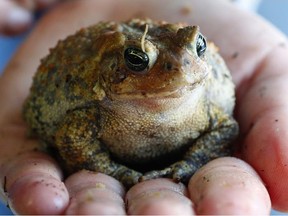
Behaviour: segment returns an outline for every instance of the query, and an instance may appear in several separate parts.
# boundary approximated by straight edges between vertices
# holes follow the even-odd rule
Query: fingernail
[[[5,26],[11,30],[17,30],[17,29],[30,24],[32,21],[32,14],[27,11],[23,9],[19,8],[15,8],[9,13],[7,21],[7,26]]]

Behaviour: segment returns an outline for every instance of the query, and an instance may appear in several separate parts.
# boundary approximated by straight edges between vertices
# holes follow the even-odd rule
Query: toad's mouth
[[[122,91],[110,91],[109,97],[112,99],[121,100],[163,100],[167,99],[180,98],[187,95],[187,94],[191,94],[196,89],[203,85],[203,80],[200,80],[202,81],[186,84],[187,85],[176,86],[170,87],[172,86],[163,86],[158,88],[150,89],[146,91],[145,90],[137,89]]]
[[[124,99],[122,100],[129,99],[127,100],[134,99],[157,99],[174,98],[178,98],[184,95],[188,90],[189,89],[193,90],[192,89],[185,86],[184,87],[182,86],[181,88],[169,89],[170,90],[159,89],[152,91],[147,92],[143,91],[126,92],[122,92],[119,94],[112,94],[119,99]]]
[[[210,70],[206,66],[205,68],[196,72],[192,72],[187,70],[182,70],[174,74],[160,73],[158,74],[156,73],[145,76],[129,76],[124,80],[120,83],[114,83],[104,87],[104,90],[108,98],[118,100],[150,99],[178,98],[186,95],[192,92],[200,86],[203,86],[208,76]]]
[[[198,101],[204,91],[204,86],[201,82],[190,86],[183,86],[180,88],[173,90],[165,91],[164,92],[162,88],[159,92],[148,93],[144,95],[136,92],[124,94],[114,95],[113,101],[117,104],[116,100],[123,105],[121,106],[135,107],[136,109],[140,108],[140,110],[144,110],[148,112],[164,112],[164,111],[177,109],[181,106],[186,103],[191,103],[192,100],[194,104],[198,102],[195,101]]]

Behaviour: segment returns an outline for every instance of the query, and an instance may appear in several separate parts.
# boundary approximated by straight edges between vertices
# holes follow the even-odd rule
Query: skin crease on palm
[[[100,0],[98,1],[85,1],[67,2],[53,10],[41,20],[11,61],[0,80],[0,101],[1,105],[0,116],[0,177],[2,199],[9,204],[13,211],[22,214],[136,214],[269,214],[271,205],[278,210],[288,211],[287,186],[288,170],[287,141],[288,107],[287,100],[283,97],[287,91],[288,46],[287,39],[279,32],[260,18],[237,9],[224,0],[168,0],[139,0],[135,1],[121,0]],[[138,184],[125,193],[119,182],[108,176],[82,171],[71,176],[64,180],[60,169],[54,160],[47,155],[35,151],[38,141],[26,139],[26,129],[21,117],[21,107],[31,84],[31,79],[39,63],[39,59],[47,54],[49,48],[54,46],[58,39],[74,32],[81,27],[95,23],[101,20],[125,20],[134,16],[143,16],[173,22],[180,21],[199,25],[204,35],[217,44],[230,69],[237,88],[237,98],[236,117],[239,122],[241,131],[238,143],[240,160],[232,157],[217,159],[207,164],[192,177],[187,188],[181,184],[174,183],[168,179],[151,180]]]

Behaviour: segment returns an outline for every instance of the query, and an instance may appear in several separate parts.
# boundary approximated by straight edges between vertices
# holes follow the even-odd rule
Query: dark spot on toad
[[[116,63],[114,62],[110,65],[110,69],[113,70],[115,69],[116,65]]]
[[[157,137],[157,132],[150,132],[152,133],[148,133],[148,137],[150,138],[154,138]]]
[[[56,72],[57,74],[58,68],[57,67],[51,64],[47,66],[48,70],[47,78],[48,80],[52,80],[53,77]]]
[[[179,72],[180,69],[177,67],[175,68],[173,68],[174,73],[175,72]]]
[[[71,143],[72,141],[71,137],[67,136],[63,136],[63,141],[66,143]]]
[[[191,63],[190,60],[186,59],[185,58],[183,62],[184,66],[190,66]]]
[[[214,67],[212,70],[213,75],[215,79],[218,79],[218,74],[216,69]]]
[[[165,62],[164,66],[164,70],[171,71],[173,67],[173,64],[170,62]]]
[[[45,101],[46,101],[48,105],[53,105],[55,102],[55,97],[56,93],[55,90],[50,92],[52,93],[50,94],[46,94],[45,97]]]
[[[113,78],[113,81],[111,81],[115,84],[121,83],[121,82],[125,80],[127,76],[126,74],[121,72],[120,68],[117,68],[115,72],[115,74]],[[105,77],[103,76],[101,76],[104,81],[105,81]]]
[[[67,73],[65,80],[66,83],[70,82],[71,78],[72,80],[72,75],[68,74]]]
[[[85,80],[82,78],[78,76],[76,76],[67,83],[65,83],[64,87],[64,91],[66,98],[67,98],[72,101],[75,100],[79,100],[82,98],[81,91],[89,88]],[[56,95],[55,93],[52,95]]]
[[[275,118],[275,122],[278,122],[280,120],[276,119]]]
[[[231,77],[227,74],[224,74],[225,79],[226,78],[230,78]]]

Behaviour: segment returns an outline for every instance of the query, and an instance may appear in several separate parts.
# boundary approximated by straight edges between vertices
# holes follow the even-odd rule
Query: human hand
[[[286,38],[258,17],[238,10],[225,1],[201,0],[189,0],[170,1],[168,5],[166,0],[141,0],[137,1],[119,0],[104,0],[102,1],[88,1],[70,2],[57,8],[45,17],[38,25],[10,63],[0,81],[1,102],[0,119],[0,172],[1,182],[9,198],[9,204],[15,212],[23,214],[58,214],[62,213],[73,214],[125,214],[126,210],[130,214],[188,214],[192,213],[203,214],[269,214],[271,200],[274,207],[280,210],[288,210],[286,179],[288,175],[286,149],[286,100],[280,96],[286,92],[287,48]],[[108,176],[82,171],[67,178],[64,185],[61,170],[52,158],[35,150],[38,146],[36,140],[28,140],[25,135],[26,129],[21,117],[22,104],[28,94],[29,87],[40,58],[46,55],[49,48],[55,45],[56,41],[80,28],[102,20],[124,20],[138,15],[174,22],[180,21],[200,25],[203,34],[218,45],[231,71],[237,87],[237,102],[236,115],[242,131],[239,142],[240,149],[239,156],[253,166],[255,171],[246,162],[233,158],[221,158],[210,162],[195,174],[186,188],[167,179],[160,179],[143,182],[133,187],[126,194],[119,182]],[[267,186],[268,194],[263,184]],[[124,199],[127,205],[125,210]]]
[[[0,34],[7,35],[12,35],[20,33],[27,29],[32,23],[33,19],[33,14],[34,12],[45,8],[51,5],[60,0],[1,0],[0,3]]]

